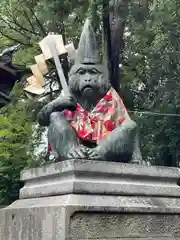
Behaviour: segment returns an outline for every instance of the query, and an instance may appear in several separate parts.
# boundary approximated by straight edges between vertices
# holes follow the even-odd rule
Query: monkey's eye
[[[81,68],[76,72],[81,75],[85,74],[85,70]]]
[[[94,68],[93,68],[88,71],[92,74],[96,74],[100,72],[96,69]]]

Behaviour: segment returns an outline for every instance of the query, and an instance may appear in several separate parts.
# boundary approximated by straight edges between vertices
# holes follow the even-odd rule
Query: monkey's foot
[[[68,154],[68,159],[81,159],[96,160],[100,160],[100,157],[98,153],[95,149],[91,149],[86,147],[82,145],[83,146],[80,146],[76,148],[71,149],[69,153]]]
[[[80,147],[73,148],[70,150],[67,156],[68,159],[83,159],[87,158],[87,148],[83,146],[78,146]]]
[[[91,160],[102,160],[99,154],[96,150],[97,149],[88,149],[88,159]]]
[[[147,166],[151,165],[149,161],[147,162],[141,159],[142,160],[134,160],[130,161],[131,164],[135,164],[144,165],[149,165]]]

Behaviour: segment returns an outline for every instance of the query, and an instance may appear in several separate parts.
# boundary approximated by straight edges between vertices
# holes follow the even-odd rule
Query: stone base
[[[27,199],[17,201],[7,208],[0,211],[0,239],[3,240],[88,240],[92,239],[111,240],[135,240],[139,239],[144,240],[180,240],[180,200],[162,199],[158,198],[138,197],[99,196],[77,195],[72,194],[63,196]]]
[[[36,169],[23,172],[22,177],[24,177],[25,185],[21,192],[21,199],[6,208],[0,210],[0,240],[88,240],[92,239],[105,240],[180,240],[180,198],[174,196],[174,190],[175,188],[179,197],[179,188],[176,182],[179,177],[179,170],[175,168],[148,167],[136,166],[136,171],[134,171],[134,165],[108,163],[107,172],[104,168],[106,163],[83,161],[67,161],[66,163],[54,164],[45,168]],[[85,190],[91,191],[89,186],[93,186],[97,182],[98,172],[101,172],[101,180],[93,193],[82,192]],[[138,185],[137,191],[141,184],[143,189],[139,189],[139,196],[134,196],[130,191],[130,185]],[[154,187],[152,194],[145,194],[144,185],[150,185]],[[88,177],[91,171],[92,177],[84,178],[80,172],[87,172]],[[126,186],[126,190],[121,195],[123,181]],[[114,169],[116,169],[116,179],[110,172]],[[51,196],[50,189],[53,189],[52,194],[55,195],[55,185],[57,196]],[[107,179],[107,174],[109,177],[109,185],[105,186]],[[98,195],[98,190],[102,185],[104,193],[99,189],[100,193]],[[62,182],[64,182],[64,189],[58,188],[58,186],[63,186]],[[160,189],[157,194],[156,185]],[[64,193],[65,188],[70,193]],[[69,179],[65,176],[68,171]],[[164,189],[167,188],[167,197]],[[116,186],[116,188],[108,188],[111,186]],[[32,194],[34,189],[36,189],[35,194]],[[102,171],[105,177],[102,179]],[[69,169],[67,172],[62,169]],[[144,184],[140,179],[144,179]],[[71,177],[72,171],[74,178]],[[117,186],[121,186],[119,190]]]
[[[177,184],[177,182],[180,177],[180,170],[177,168],[172,168],[148,166],[131,164],[126,164],[111,162],[92,161],[82,160],[71,160],[50,165],[45,167],[27,170],[22,172],[21,178],[25,183],[24,187],[20,190],[20,198],[32,198],[54,196],[74,193],[75,194],[91,194],[114,195],[121,196],[125,195],[134,196],[148,196],[171,197],[180,197],[180,188]]]

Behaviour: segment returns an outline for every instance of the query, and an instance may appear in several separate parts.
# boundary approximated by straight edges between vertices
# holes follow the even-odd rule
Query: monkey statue
[[[42,108],[38,115],[38,123],[43,126],[48,126],[48,139],[51,144],[52,150],[58,157],[58,161],[70,159],[84,159],[93,160],[112,161],[130,163],[143,163],[139,144],[137,124],[130,118],[121,98],[111,85],[105,65],[101,62],[94,31],[88,18],[84,25],[81,35],[74,64],[71,68],[69,74],[69,89],[71,93],[71,98],[62,94],[54,100]]]

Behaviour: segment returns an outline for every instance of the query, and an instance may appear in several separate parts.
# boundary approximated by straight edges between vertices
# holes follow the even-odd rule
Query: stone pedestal
[[[24,171],[21,177],[25,184],[20,193],[20,199],[9,206],[0,210],[0,240],[88,240],[92,239],[107,240],[180,240],[180,187],[176,184],[180,177],[180,171],[176,168],[171,168],[114,163],[76,160],[72,160],[54,164],[46,167]]]

